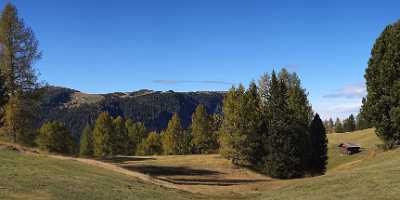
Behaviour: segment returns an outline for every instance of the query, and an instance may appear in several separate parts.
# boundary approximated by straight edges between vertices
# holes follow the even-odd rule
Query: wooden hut
[[[360,152],[361,146],[357,144],[353,143],[342,143],[337,147],[340,147],[343,154],[348,155],[350,155]]]

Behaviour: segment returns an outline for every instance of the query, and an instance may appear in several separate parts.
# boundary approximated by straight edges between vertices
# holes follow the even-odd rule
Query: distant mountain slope
[[[107,111],[114,116],[122,116],[133,119],[135,121],[140,121],[144,123],[148,129],[159,131],[165,128],[169,120],[172,116],[174,112],[177,112],[181,118],[183,126],[186,127],[190,124],[191,116],[197,105],[202,104],[205,106],[209,114],[221,113],[222,103],[225,92],[177,92],[169,91],[165,92],[148,90],[141,90],[133,92],[123,93],[120,92],[107,94],[87,94],[72,89],[57,87],[47,87],[41,106],[42,114],[40,118],[40,123],[51,120],[56,120],[64,123],[72,131],[75,136],[79,136],[80,132],[87,123],[94,124],[98,114],[103,111]]]

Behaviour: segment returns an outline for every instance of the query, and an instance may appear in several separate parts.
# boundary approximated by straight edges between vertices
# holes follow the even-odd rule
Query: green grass
[[[102,199],[106,200],[113,199],[169,199],[173,200],[178,199],[205,199],[202,196],[176,190],[167,189],[162,187],[142,182],[136,179],[96,167],[90,166],[74,161],[59,160],[42,156],[26,155],[18,152],[6,150],[0,150],[0,199],[83,199],[87,200],[94,199],[98,200]]]
[[[110,171],[73,161],[55,159],[44,156],[30,155],[8,150],[0,150],[0,199],[114,199],[205,199],[223,199],[215,196],[217,192],[212,192],[208,195],[195,194],[172,189],[168,189],[154,185]],[[280,188],[261,192],[257,195],[247,196],[253,199],[280,199],[311,200],[323,199],[327,200],[334,199],[348,199],[352,200],[365,199],[399,199],[400,193],[400,149],[386,152],[379,151],[375,146],[381,142],[374,134],[372,129],[352,133],[334,134],[329,134],[329,161],[327,174],[323,176],[291,180],[273,180],[271,184],[283,185]],[[364,148],[362,153],[350,156],[342,156],[336,146],[341,142],[357,142]]]
[[[294,179],[292,184],[284,188],[263,194],[259,199],[287,199],[310,200],[325,199],[323,200],[338,199],[354,200],[365,199],[372,199],[376,200],[381,199],[385,199],[390,200],[395,199],[399,199],[400,191],[400,150],[390,151],[378,155],[374,158],[364,160],[351,170],[345,171],[336,171],[323,176],[318,177],[295,180]]]
[[[262,194],[258,199],[287,199],[310,200],[325,199],[323,200],[338,199],[354,200],[365,199],[399,199],[400,193],[400,150],[384,152],[377,149],[376,145],[382,143],[375,134],[373,129],[369,129],[350,133],[337,133],[329,135],[329,156],[328,171],[326,175],[317,177],[286,181],[290,183],[287,187]],[[354,142],[360,144],[364,150],[361,153],[350,156],[341,155],[337,145],[342,142]]]
[[[351,163],[356,164],[359,160],[363,160],[373,153],[378,151],[376,145],[381,143],[381,142],[374,132],[374,129],[367,129],[365,130],[357,131],[350,133],[334,133],[328,135],[329,147],[328,155],[329,159],[328,166],[327,165],[328,171],[333,170],[339,170],[340,168],[344,168],[351,167]],[[336,147],[341,143],[345,143],[348,142],[352,142],[361,145],[362,149],[363,150],[359,153],[351,156],[341,155],[340,148]]]

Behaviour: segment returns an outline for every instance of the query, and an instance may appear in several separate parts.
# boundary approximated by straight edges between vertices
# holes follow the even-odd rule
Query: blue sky
[[[73,0],[58,1],[50,0],[12,0],[27,24],[32,27],[40,43],[40,48],[43,52],[43,58],[35,65],[40,74],[40,79],[50,84],[67,87],[90,93],[103,93],[117,91],[131,91],[145,88],[157,90],[191,91],[208,90],[226,90],[233,84],[243,83],[247,85],[250,80],[257,79],[264,72],[285,67],[300,74],[304,88],[308,90],[310,99],[315,111],[319,112],[323,117],[342,117],[357,111],[361,102],[361,97],[365,95],[363,74],[368,61],[373,43],[385,26],[398,20],[400,1],[385,1],[347,0],[325,1],[316,0],[300,1],[279,0],[274,1],[202,0],[159,0],[135,1],[125,0],[115,1],[87,0],[83,1]],[[6,1],[0,0],[0,5],[4,5]]]

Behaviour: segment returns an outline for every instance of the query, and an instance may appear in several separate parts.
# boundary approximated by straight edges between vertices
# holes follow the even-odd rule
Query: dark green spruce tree
[[[310,125],[310,138],[311,153],[310,157],[309,170],[312,175],[317,175],[324,174],[326,171],[326,167],[328,159],[327,153],[328,149],[327,144],[328,142],[324,125],[318,114],[316,114]]]
[[[388,25],[376,40],[371,52],[371,56],[369,60],[365,75],[367,92],[366,100],[362,107],[368,119],[376,129],[376,133],[388,146],[392,146],[400,144],[400,61],[400,54],[397,52],[400,52],[400,21],[396,22],[396,23]]]
[[[289,120],[290,124],[288,124],[293,132],[299,140],[295,141],[293,145],[298,148],[301,152],[299,153],[302,157],[303,170],[305,170],[309,167],[307,165],[311,146],[310,144],[310,140],[309,125],[313,117],[313,113],[312,108],[308,100],[307,93],[305,89],[301,87],[301,83],[300,79],[296,73],[292,73],[288,72],[284,67],[279,74],[280,80],[286,83],[288,90],[288,104],[290,112],[290,116],[291,120]]]
[[[280,178],[293,178],[302,176],[304,173],[304,169],[302,150],[302,146],[298,145],[302,139],[295,133],[291,126],[291,112],[288,101],[288,91],[287,84],[282,80],[280,81],[276,76],[275,72],[272,72],[268,104],[269,113],[268,126],[268,141],[266,144],[266,152],[267,152],[265,164],[265,170],[271,177]]]
[[[259,167],[262,163],[262,159],[265,153],[264,151],[263,144],[264,139],[263,134],[262,112],[261,101],[261,96],[259,92],[258,88],[255,82],[251,82],[249,86],[244,95],[244,109],[242,113],[245,118],[245,125],[246,125],[245,129],[246,139],[243,147],[246,147],[243,153],[245,158],[247,162],[253,166]]]

